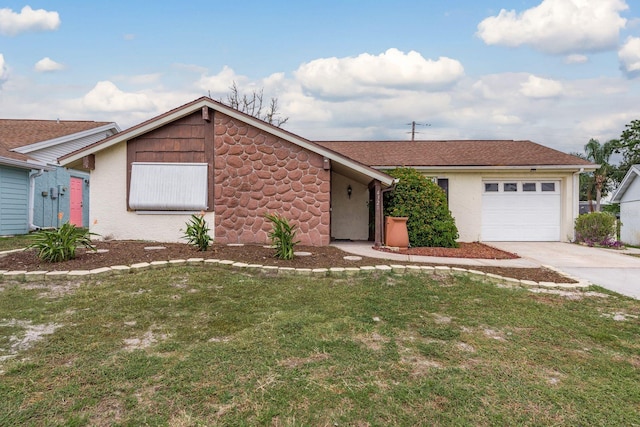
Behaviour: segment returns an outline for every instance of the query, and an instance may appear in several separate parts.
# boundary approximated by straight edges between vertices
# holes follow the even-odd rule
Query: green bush
[[[82,246],[90,250],[96,250],[92,244],[90,238],[91,233],[86,229],[82,228],[77,228],[74,224],[66,223],[60,227],[54,230],[41,230],[32,234],[31,237],[34,241],[26,248],[37,248],[39,259],[49,262],[60,262],[76,258],[76,251],[77,247]]]
[[[199,214],[193,214],[190,220],[186,223],[187,227],[183,238],[187,239],[188,243],[193,246],[197,247],[199,251],[206,251],[213,240],[208,233],[210,230],[204,218],[204,213]]]
[[[593,212],[581,215],[575,220],[575,240],[579,243],[585,243],[590,246],[594,245],[611,247],[620,246],[616,239],[616,219],[613,214],[606,212]]]
[[[445,193],[437,184],[428,179],[419,172],[412,168],[397,168],[386,173],[400,180],[393,191],[384,194],[384,216],[408,217],[407,225],[410,245],[414,247],[458,247],[456,240],[459,236],[455,222],[449,210]]]
[[[290,260],[294,258],[294,246],[299,243],[299,241],[295,241],[296,229],[295,225],[291,225],[285,217],[277,214],[266,214],[265,218],[271,222],[273,226],[272,231],[268,234],[276,250],[276,257],[285,260]]]

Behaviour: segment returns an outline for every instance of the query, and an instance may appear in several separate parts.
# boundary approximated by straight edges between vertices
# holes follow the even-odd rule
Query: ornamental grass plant
[[[276,257],[285,260],[290,260],[294,258],[294,246],[300,242],[295,240],[295,238],[297,231],[295,225],[291,225],[286,218],[278,214],[274,213],[275,214],[266,214],[265,218],[271,222],[273,227],[271,232],[269,233],[269,237],[276,250]]]
[[[88,229],[76,227],[74,224],[66,223],[60,227],[53,230],[41,230],[34,233],[31,236],[33,242],[26,249],[36,248],[38,256],[41,260],[54,263],[70,260],[76,258],[76,248],[83,247],[89,250],[96,250],[89,237],[95,233],[90,233]]]

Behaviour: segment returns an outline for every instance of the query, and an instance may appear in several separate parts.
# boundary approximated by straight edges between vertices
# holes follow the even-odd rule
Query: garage
[[[483,180],[482,210],[482,225],[481,232],[483,241],[561,241],[560,231],[561,227],[561,206],[560,181],[547,180],[543,181],[497,181]]]

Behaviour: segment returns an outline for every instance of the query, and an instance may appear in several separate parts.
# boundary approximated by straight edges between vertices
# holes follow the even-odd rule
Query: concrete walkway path
[[[389,252],[384,252],[373,249],[373,242],[363,241],[340,241],[338,242],[332,242],[332,245],[346,252],[361,256],[373,258],[420,263],[428,263],[448,265],[483,266],[534,268],[540,267],[541,264],[533,260],[528,260],[523,258],[502,260],[486,259],[456,258],[407,255]]]
[[[640,299],[640,258],[631,255],[640,255],[640,250],[634,249],[622,250],[595,248],[570,243],[554,242],[490,242],[489,245],[508,252],[517,254],[522,258],[510,260],[497,260],[435,257],[404,255],[373,250],[371,242],[357,241],[355,242],[334,242],[332,245],[352,254],[374,258],[421,263],[429,263],[449,265],[485,266],[511,267],[516,268],[549,266],[577,278],[633,298]]]
[[[490,245],[509,252],[515,253],[525,259],[555,268],[566,273],[627,296],[640,299],[640,257],[632,255],[640,255],[640,250],[636,249],[619,250],[613,249],[595,248],[571,243],[551,242],[491,242]]]

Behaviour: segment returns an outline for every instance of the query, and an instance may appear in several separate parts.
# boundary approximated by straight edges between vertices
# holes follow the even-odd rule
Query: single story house
[[[314,142],[245,114],[207,97],[203,97],[58,159],[63,166],[91,171],[90,229],[104,238],[180,241],[190,214],[201,212],[212,227],[212,235],[218,243],[267,243],[271,225],[264,218],[265,213],[281,213],[298,227],[298,239],[305,245],[328,245],[332,239],[372,240],[377,244],[383,244],[382,192],[393,189],[395,180],[383,171],[400,166],[416,167],[447,189],[451,210],[456,220],[462,241],[517,240],[567,240],[573,237],[573,221],[578,213],[578,174],[596,168],[589,162],[528,141],[444,141]]]
[[[640,179],[637,178],[640,176],[640,165],[633,165],[628,171],[618,187],[613,194],[611,200],[612,203],[620,203],[620,219],[621,223],[620,236],[621,241],[628,244],[635,245],[640,245]]]
[[[120,130],[115,123],[86,121],[0,119],[0,235],[24,234],[34,229],[58,226],[68,221],[78,226],[88,227],[89,199],[89,174],[82,171],[59,167],[57,161],[58,157],[115,134]]]

